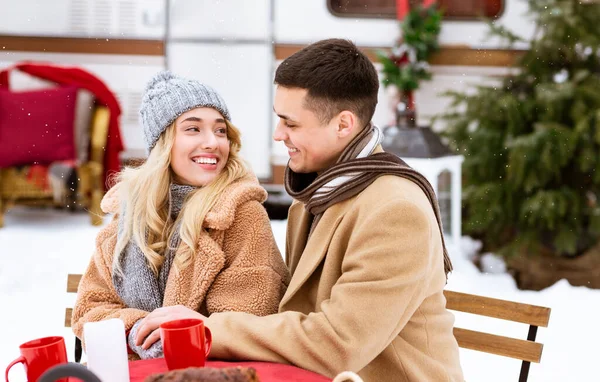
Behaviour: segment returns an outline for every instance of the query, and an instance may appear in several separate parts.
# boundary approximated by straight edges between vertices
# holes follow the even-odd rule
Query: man
[[[334,39],[317,42],[303,49],[282,62],[275,75],[276,91],[273,110],[281,118],[273,137],[288,147],[290,157],[285,177],[286,189],[296,200],[289,210],[286,250],[286,262],[293,276],[276,314],[262,317],[236,312],[216,313],[205,319],[213,335],[212,357],[223,359],[257,360],[288,363],[332,377],[345,370],[356,372],[366,381],[463,381],[457,343],[452,333],[454,318],[445,308],[443,292],[451,265],[445,250],[435,195],[426,180],[396,157],[383,152],[380,145],[381,132],[370,123],[376,106],[379,83],[376,71],[370,60],[349,41]]]

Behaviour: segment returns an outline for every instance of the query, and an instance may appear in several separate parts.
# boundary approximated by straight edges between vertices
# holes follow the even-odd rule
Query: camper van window
[[[444,11],[444,18],[447,20],[464,20],[481,21],[482,17],[493,19],[500,17],[504,10],[505,0],[438,0],[437,2]],[[333,15],[341,17],[387,18],[392,19],[396,18],[396,4],[397,0],[326,0],[328,8]]]

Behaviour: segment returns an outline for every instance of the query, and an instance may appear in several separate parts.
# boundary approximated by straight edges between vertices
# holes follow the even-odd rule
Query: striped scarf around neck
[[[289,195],[305,204],[305,208],[314,216],[309,233],[309,238],[324,213],[331,206],[348,199],[360,193],[379,177],[385,175],[393,175],[405,178],[418,185],[426,195],[433,208],[440,232],[442,242],[444,259],[444,268],[446,275],[452,270],[452,265],[446,248],[438,202],[435,192],[427,179],[421,174],[409,166],[400,158],[392,154],[383,152],[372,154],[382,141],[383,135],[381,131],[377,126],[370,124],[359,133],[342,152],[336,164],[319,174],[315,173],[296,173],[287,166],[285,173],[285,188]]]

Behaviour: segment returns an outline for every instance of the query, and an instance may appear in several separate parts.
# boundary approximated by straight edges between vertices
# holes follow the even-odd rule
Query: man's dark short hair
[[[359,50],[351,41],[340,39],[328,39],[317,42],[306,47],[287,58],[280,64],[276,71],[274,80],[275,84],[288,88],[300,88],[308,90],[305,107],[315,112],[322,122],[326,123],[343,110],[348,110],[356,114],[362,123],[366,125],[372,118],[376,107],[379,84],[378,76],[374,66],[366,55]]]

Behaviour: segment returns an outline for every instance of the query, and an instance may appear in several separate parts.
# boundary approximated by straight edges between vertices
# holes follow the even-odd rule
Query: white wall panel
[[[271,77],[273,57],[271,46],[267,44],[232,44],[173,43],[168,46],[168,67],[175,73],[199,80],[213,87],[224,97],[232,117],[232,122],[242,131],[242,155],[250,164],[258,177],[269,177],[270,173],[271,117],[272,111],[271,90]]]
[[[359,45],[372,46],[390,46],[399,35],[399,27],[397,21],[389,19],[378,19],[337,17],[330,13],[327,7],[327,0],[296,1],[288,0],[274,0],[274,13],[275,17],[274,34],[276,42],[302,44],[313,42],[317,40],[336,37],[350,39]],[[497,41],[484,41],[484,37],[488,30],[487,26],[484,22],[464,21],[446,21],[443,25],[439,41],[443,45],[497,46]],[[528,22],[524,22],[524,14],[528,8],[524,0],[506,0],[505,12],[497,22],[508,27],[518,34],[525,36],[531,36],[535,26]]]
[[[455,91],[471,93],[476,90],[476,86],[492,85],[499,83],[502,76],[506,75],[510,72],[510,68],[500,67],[482,67],[448,66],[432,66],[433,76],[431,81],[424,81],[420,84],[420,88],[415,92],[415,100],[417,107],[417,117],[419,122],[425,125],[430,123],[432,118],[447,111],[448,106],[450,105],[451,99],[441,94],[448,91]],[[443,128],[443,122],[435,125],[438,129]]]
[[[130,38],[163,39],[165,31],[165,0],[53,0],[49,1],[35,0],[0,0],[0,34],[31,36],[61,36],[111,38]]]
[[[289,159],[288,151],[284,143],[280,142],[275,142],[272,138],[274,132],[276,127],[279,122],[279,117],[271,110],[271,118],[272,122],[271,129],[271,135],[270,139],[272,140],[271,157],[271,163],[275,165],[286,165]],[[272,91],[273,97],[275,93],[276,85],[272,85]],[[272,78],[274,78],[276,68],[274,68]],[[279,65],[281,61],[277,61],[277,65]]]
[[[177,0],[172,2],[170,13],[170,37],[174,39],[192,38],[207,39],[270,40],[270,0],[187,0]]]
[[[69,15],[69,1],[63,0],[41,2],[38,0],[0,0],[0,33],[4,34],[25,35],[47,35],[58,34],[67,32],[67,28]]]

